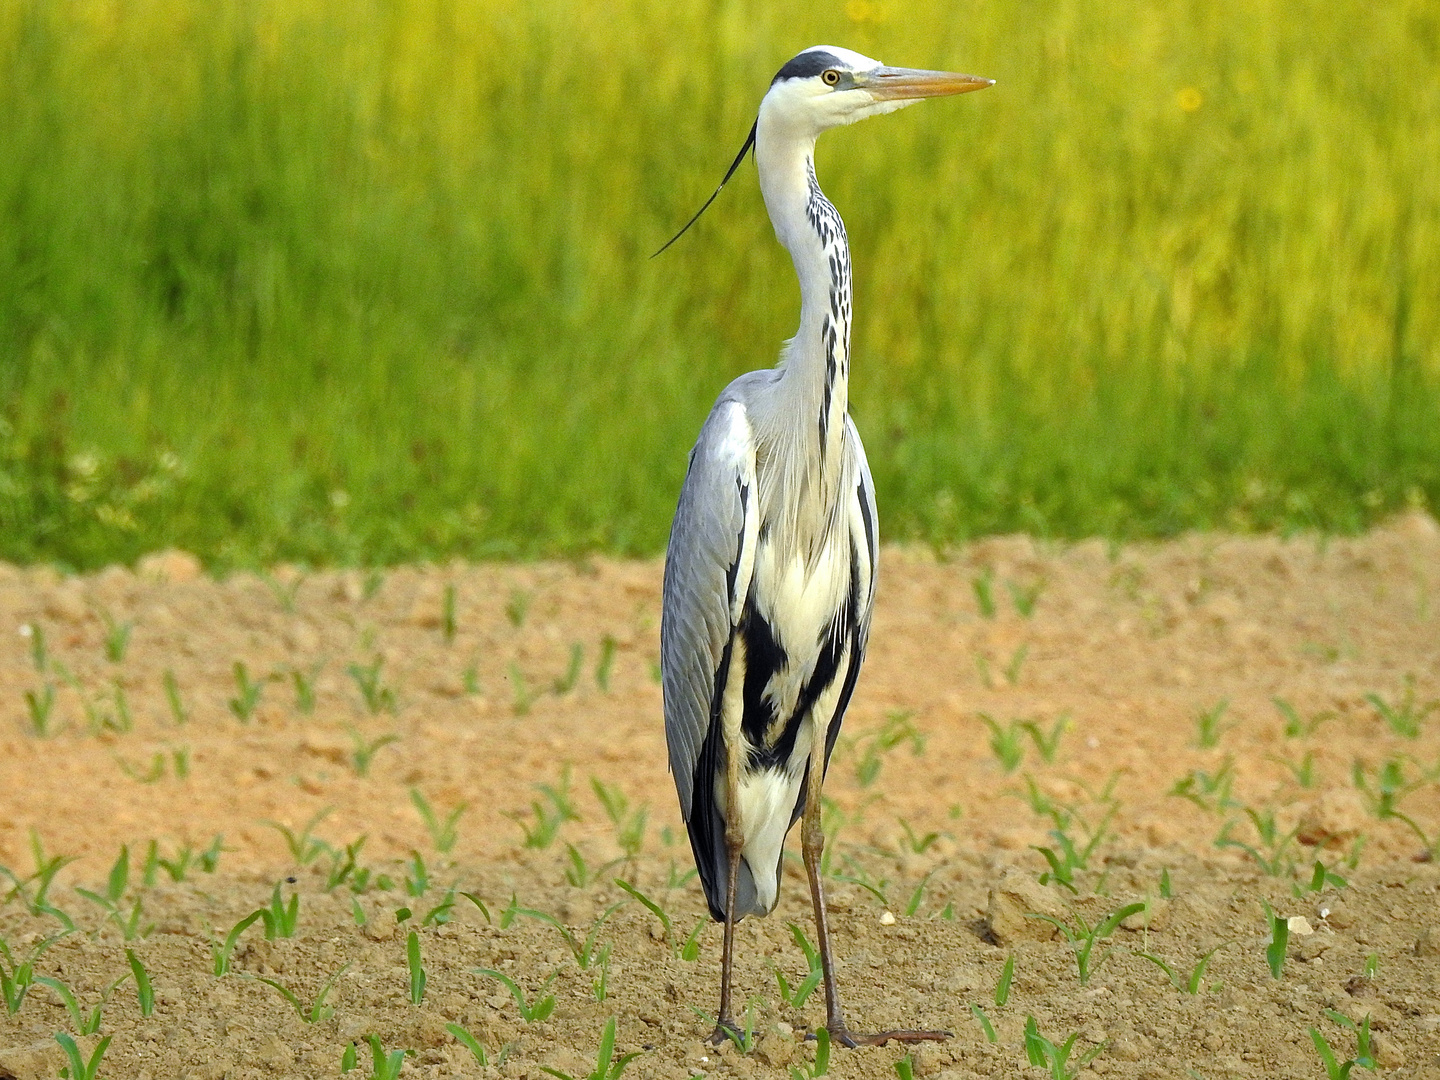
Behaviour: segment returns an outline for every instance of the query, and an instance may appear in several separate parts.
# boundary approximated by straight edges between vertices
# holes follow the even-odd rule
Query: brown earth
[[[777,913],[738,928],[737,995],[751,1003],[757,1043],[748,1055],[703,1044],[718,985],[719,928],[707,922],[667,773],[656,675],[660,567],[657,562],[427,567],[209,580],[187,556],[172,553],[84,578],[0,566],[0,865],[0,967],[9,977],[37,949],[32,972],[72,987],[84,1019],[135,954],[155,986],[153,1015],[142,1018],[132,979],[108,997],[99,1033],[113,1036],[99,1074],[111,1077],[334,1077],[352,1040],[369,1076],[368,1034],[410,1054],[401,1076],[543,1076],[542,1067],[585,1076],[611,1015],[628,1077],[787,1076],[813,1062],[821,993],[794,1008],[783,1002],[775,969],[795,986],[807,968],[786,924],[812,932],[803,873],[788,874]],[[856,1029],[929,1025],[956,1033],[912,1056],[916,1077],[1051,1075],[1025,1063],[1025,1018],[1056,1044],[1077,1033],[1069,1068],[1099,1047],[1082,1076],[1323,1077],[1311,1027],[1345,1060],[1357,1038],[1326,1011],[1371,1021],[1377,1063],[1392,1076],[1440,1076],[1440,659],[1440,528],[1417,514],[1360,539],[1194,537],[1157,546],[1055,545],[1002,537],[946,554],[887,550],[870,655],[829,779],[830,897],[847,1008]],[[53,1035],[79,1029],[55,989],[35,983],[14,1015],[0,1009],[0,1078],[54,1076],[64,1059]],[[238,936],[229,976],[214,976],[214,941],[273,895],[300,899],[296,936],[267,941],[259,921]],[[1083,983],[1076,949],[1044,914],[1077,930],[1136,900],[1151,905],[1093,948]],[[832,1051],[834,1077],[890,1076],[903,1047]],[[1266,967],[1264,901],[1295,921],[1280,979]],[[526,1025],[504,985],[474,968],[497,969],[556,1005],[549,1018]],[[1090,858],[1064,888],[1032,845],[1062,852],[1057,827]],[[265,977],[294,992],[305,1008],[333,975],[332,1014],[308,1024]],[[463,805],[450,851],[440,852],[410,792],[442,818]],[[559,797],[577,812],[545,846],[522,846]],[[416,932],[428,980],[421,1004],[411,1004],[406,934]],[[34,840],[45,858],[74,857],[38,902]],[[613,883],[620,876],[664,906],[673,931]],[[482,1068],[445,1025],[463,1024],[493,1059]],[[1181,983],[1215,949],[1193,995],[1141,953],[1167,961]],[[996,729],[1023,758],[1007,773],[992,745]],[[1052,761],[1016,720],[1047,737],[1065,717]],[[612,825],[591,778],[627,802]],[[1345,880],[1308,892],[1316,859]],[[572,929],[579,960],[555,926],[515,908],[545,912]],[[1008,1002],[994,1002],[1006,958],[1016,961]],[[343,876],[345,846],[364,836],[358,868]],[[200,865],[215,836],[224,836],[217,869]],[[699,959],[677,955],[698,923]],[[259,695],[247,710],[235,665]],[[1200,716],[1209,713],[1215,745],[1202,747]],[[46,735],[33,727],[52,687]],[[110,873],[128,844],[129,879]],[[69,918],[78,930],[41,949]],[[988,1042],[972,1004],[995,1025]]]

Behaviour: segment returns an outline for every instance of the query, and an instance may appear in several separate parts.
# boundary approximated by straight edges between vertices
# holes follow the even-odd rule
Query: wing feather
[[[759,516],[754,436],[743,403],[723,394],[705,423],[693,450],[669,539],[664,577],[661,640],[662,687],[669,760],[684,818],[690,822],[697,764],[717,708],[723,661],[748,594],[753,570]]]

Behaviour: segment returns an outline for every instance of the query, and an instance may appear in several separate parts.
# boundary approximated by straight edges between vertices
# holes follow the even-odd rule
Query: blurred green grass
[[[814,4],[565,0],[538,6],[479,0],[134,0],[12,1],[0,17],[0,558],[86,568],[178,544],[220,569],[279,561],[348,562],[662,550],[688,448],[715,394],[733,374],[771,363],[796,322],[797,292],[747,166],[690,236],[652,263],[647,257],[703,200],[738,147],[772,71],[802,46],[829,40],[898,63],[972,71],[998,79],[996,88],[827,135],[818,151],[821,181],[846,218],[858,269],[852,401],[876,474],[885,535],[943,543],[993,531],[1128,538],[1207,528],[1356,530],[1403,505],[1440,506],[1440,11],[1430,0],[1249,3],[1082,0]]]

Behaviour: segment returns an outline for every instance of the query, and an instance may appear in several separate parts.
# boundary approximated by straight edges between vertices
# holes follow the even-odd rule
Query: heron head
[[[760,107],[763,121],[813,135],[836,127],[897,110],[927,98],[954,95],[993,86],[993,80],[964,74],[887,66],[860,53],[834,46],[815,46],[802,51],[784,65],[776,75]]]

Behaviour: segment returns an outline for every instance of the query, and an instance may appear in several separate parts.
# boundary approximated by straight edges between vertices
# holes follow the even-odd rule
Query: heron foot
[[[954,1037],[952,1032],[937,1030],[892,1030],[869,1034],[852,1032],[842,1023],[838,1025],[827,1025],[831,1040],[849,1048],[861,1046],[884,1046],[891,1040],[903,1043],[938,1042]],[[813,1032],[808,1038],[814,1039]]]
[[[729,1018],[721,1018],[717,1023],[715,1029],[705,1041],[714,1046],[720,1046],[728,1042],[732,1042],[743,1049],[745,1037],[743,1032]]]

